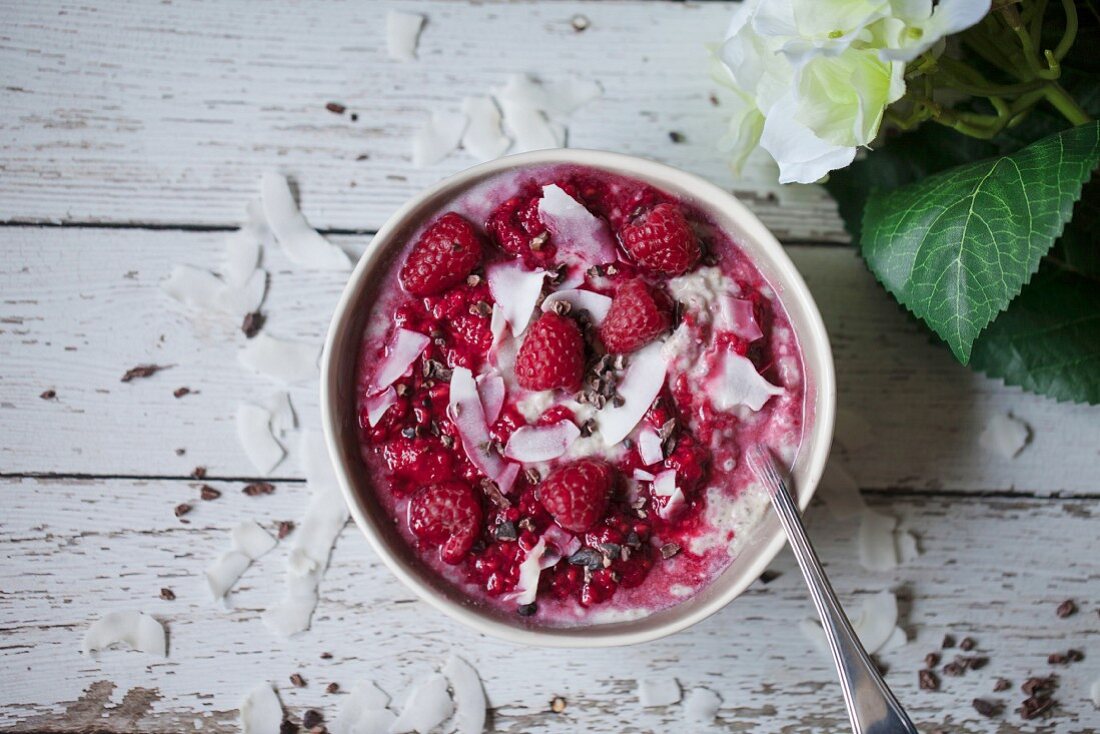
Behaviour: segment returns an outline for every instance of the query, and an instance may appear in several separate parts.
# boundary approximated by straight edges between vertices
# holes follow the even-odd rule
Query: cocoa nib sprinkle
[[[320,658],[325,660],[332,659],[333,657],[332,653],[328,652],[323,652],[320,654]]]
[[[295,687],[302,688],[306,686],[306,681],[300,673],[295,673],[290,676],[291,682]]]
[[[932,668],[939,664],[941,657],[939,653],[935,652],[931,652],[926,655],[924,661],[927,668]]]
[[[681,549],[679,545],[675,543],[667,543],[661,546],[660,551],[663,559],[669,559],[679,554]]]
[[[959,644],[959,648],[964,651],[970,651],[974,649],[977,643],[970,637],[964,637]]]
[[[57,395],[56,391],[52,389],[48,389],[41,393],[39,397],[44,400],[49,400],[56,399]]]
[[[273,493],[275,488],[270,482],[255,482],[247,485],[242,489],[242,493],[249,497],[253,497],[261,495],[268,495]]]
[[[1032,677],[1027,679],[1021,686],[1021,691],[1029,696],[1034,696],[1038,695],[1043,696],[1048,695],[1056,689],[1057,685],[1057,676],[1052,674],[1044,677]]]
[[[955,639],[952,635],[948,634],[944,636],[941,646],[944,649],[953,648],[957,645]]]
[[[1082,651],[1075,649],[1070,649],[1064,653],[1053,653],[1048,656],[1048,663],[1054,665],[1064,665],[1070,663],[1083,661],[1084,655]]]
[[[918,678],[920,690],[934,691],[938,690],[940,685],[939,679],[933,671],[929,669],[926,669],[919,671]]]
[[[206,477],[207,471],[206,467],[202,466],[196,466],[192,471],[190,476],[195,479],[202,479]]]
[[[494,537],[500,541],[514,541],[518,539],[518,532],[514,523],[508,521],[504,521],[494,526],[493,531]]]
[[[326,687],[326,692],[330,694],[337,693],[340,689],[339,683],[334,682],[330,682]]]
[[[676,131],[670,131],[668,134],[670,141],[677,144],[685,142],[686,138],[683,133]]]
[[[176,596],[172,589],[165,587],[161,587],[159,597],[163,600],[169,600],[167,601],[175,600]]]
[[[1056,610],[1056,613],[1059,618],[1065,618],[1074,614],[1079,610],[1073,600],[1068,599],[1059,604]]]
[[[771,570],[766,570],[761,574],[760,579],[761,583],[767,585],[781,576],[781,573]]]
[[[975,698],[972,702],[973,708],[981,715],[985,717],[990,718],[997,716],[1003,710],[1003,706],[1001,703],[979,698]]]
[[[347,109],[345,105],[337,102],[329,102],[325,105],[325,109],[330,112],[336,114],[341,115],[345,113]]]
[[[259,310],[245,315],[242,324],[241,329],[245,336],[249,339],[253,338],[263,327],[265,321],[265,317]]]
[[[184,397],[192,392],[190,388],[185,386],[182,386],[173,391],[174,397],[178,399]]]
[[[537,603],[530,603],[517,606],[517,612],[520,616],[529,617],[534,615],[537,611]]]
[[[280,521],[278,525],[277,534],[278,539],[281,540],[291,533],[295,528],[295,523],[292,521]]]
[[[1020,708],[1017,711],[1023,719],[1028,720],[1036,718],[1050,711],[1056,704],[1055,700],[1046,696],[1032,696],[1023,701]]]
[[[1011,687],[1011,682],[1004,678],[998,678],[994,685],[993,690],[995,692],[1001,692],[1007,690]]]
[[[174,513],[177,518],[181,517],[191,512],[192,508],[190,504],[185,503],[181,503],[174,508]]]
[[[323,715],[318,711],[314,709],[309,709],[303,716],[302,722],[304,727],[307,729],[311,729],[323,722]]]
[[[150,377],[160,371],[169,368],[167,366],[152,364],[145,364],[136,366],[126,371],[120,381],[126,383],[138,378],[145,378]]]
[[[209,485],[203,484],[200,489],[200,498],[205,501],[210,501],[215,500],[221,497],[221,492]]]

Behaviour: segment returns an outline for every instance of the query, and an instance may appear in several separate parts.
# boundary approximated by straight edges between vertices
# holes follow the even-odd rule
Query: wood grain
[[[195,465],[204,465],[215,476],[242,477],[255,475],[236,442],[233,418],[238,400],[264,401],[279,386],[238,366],[235,352],[246,342],[235,321],[223,316],[194,315],[166,297],[157,286],[176,262],[217,268],[222,255],[223,233],[78,228],[0,228],[0,248],[9,255],[0,265],[0,361],[5,365],[0,387],[0,414],[7,425],[20,426],[0,443],[0,474],[53,473],[111,476],[187,476]],[[961,368],[915,321],[903,315],[848,248],[790,247],[790,252],[820,304],[830,332],[837,366],[840,406],[870,423],[870,442],[847,451],[844,460],[863,487],[998,492],[1093,494],[1099,490],[1100,448],[1094,438],[1100,407],[1062,405],[1006,387]],[[344,276],[292,269],[277,248],[264,255],[271,274],[266,331],[274,335],[320,343]],[[978,446],[978,436],[992,414],[1011,411],[1033,426],[1033,443],[1014,461],[990,453]],[[316,425],[316,386],[293,386],[292,399],[304,421]],[[172,366],[150,378],[119,383],[126,369],[145,362]],[[336,237],[349,252],[360,253],[369,237]],[[275,471],[277,477],[301,477],[291,461]],[[177,400],[172,392],[185,385],[195,392]],[[38,397],[47,388],[57,391],[53,400]]]
[[[461,153],[422,171],[411,168],[410,137],[434,110],[459,106],[464,96],[488,94],[512,73],[527,72],[553,79],[577,76],[599,81],[604,97],[578,111],[569,122],[569,145],[632,153],[678,165],[739,193],[782,239],[847,241],[833,203],[819,187],[778,187],[773,164],[758,156],[737,182],[715,148],[727,114],[708,99],[719,87],[710,79],[705,44],[721,40],[732,3],[588,2],[341,2],[307,7],[277,3],[145,2],[82,3],[53,0],[34,2],[1,1],[0,61],[4,82],[0,89],[0,221],[128,222],[235,226],[263,171],[274,166],[298,174],[304,210],[315,227],[373,230],[416,191],[477,161]],[[385,58],[385,15],[391,6],[427,14],[417,63],[395,63]],[[570,23],[576,14],[589,18],[590,26],[579,34]],[[348,113],[338,117],[324,108],[332,100],[348,106]],[[669,132],[681,132],[686,142],[673,144]]]
[[[247,498],[231,483],[216,483],[226,493],[214,502],[199,502],[195,485],[178,481],[69,481],[25,479],[0,481],[5,510],[0,536],[7,559],[0,571],[0,660],[6,673],[0,691],[0,724],[22,730],[79,724],[73,709],[110,714],[104,727],[123,732],[127,706],[137,730],[170,731],[201,717],[206,731],[235,731],[233,708],[257,682],[272,679],[289,709],[300,717],[307,707],[320,707],[330,718],[344,697],[322,692],[330,680],[345,686],[371,676],[399,699],[409,681],[438,663],[453,648],[472,660],[485,680],[496,732],[598,731],[665,732],[683,727],[680,708],[641,710],[635,695],[636,680],[659,670],[676,676],[683,687],[708,686],[724,697],[719,730],[795,732],[844,729],[844,713],[829,664],[796,630],[797,622],[813,613],[792,560],[785,550],[772,567],[782,575],[767,585],[755,584],[740,600],[697,627],[665,640],[614,652],[524,649],[473,634],[413,598],[381,565],[353,525],[343,532],[325,581],[313,631],[286,643],[273,639],[257,616],[279,593],[285,545],[259,560],[243,577],[226,610],[209,600],[201,569],[228,544],[228,528],[249,517],[269,526],[300,514],[307,493],[300,483],[280,483],[272,496]],[[817,508],[809,510],[810,530],[842,598],[854,609],[863,594],[894,588],[901,599],[902,621],[914,642],[881,657],[890,670],[887,679],[921,725],[956,725],[952,731],[986,731],[989,725],[970,708],[970,699],[985,695],[1017,705],[1017,687],[1028,675],[1045,673],[1047,654],[1073,645],[1086,651],[1085,662],[1061,669],[1057,731],[1085,731],[1100,724],[1100,715],[1087,700],[1088,685],[1100,671],[1095,591],[1100,579],[1100,563],[1092,549],[1097,506],[1090,500],[989,499],[877,495],[875,507],[897,515],[920,536],[925,555],[891,573],[867,573],[854,563],[854,527]],[[79,655],[81,635],[90,620],[118,608],[140,608],[167,623],[171,648],[167,661],[128,651],[106,651],[91,659]],[[945,632],[975,638],[990,664],[959,679],[945,678],[942,693],[917,691],[916,673],[925,654],[938,648]],[[1065,598],[1076,598],[1082,610],[1068,619],[1058,619],[1053,610]],[[182,500],[197,504],[184,527],[171,511]],[[1010,711],[997,731],[1030,730]],[[560,718],[547,710],[554,695],[566,697],[569,706]],[[993,695],[992,684],[999,675],[1014,681],[1013,691]],[[298,671],[309,684],[295,690],[287,678]],[[173,588],[176,601],[158,599],[160,587]],[[118,687],[104,696],[104,680]]]

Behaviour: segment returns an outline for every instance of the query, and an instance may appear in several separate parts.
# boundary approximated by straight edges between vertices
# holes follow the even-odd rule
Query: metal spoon
[[[771,453],[763,445],[749,449],[747,457],[750,468],[768,489],[773,503],[805,579],[825,632],[842,687],[845,702],[853,731],[857,734],[917,734],[917,730],[877,670],[857,637],[830,584],[807,536],[796,504]]]

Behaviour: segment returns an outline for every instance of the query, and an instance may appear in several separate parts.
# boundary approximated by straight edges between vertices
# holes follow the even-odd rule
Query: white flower
[[[770,153],[779,166],[779,182],[811,183],[852,162],[858,146],[867,145],[877,136],[886,108],[905,94],[905,62],[921,55],[944,37],[977,23],[989,10],[990,0],[942,0],[933,9],[932,0],[744,0],[736,9],[718,56],[728,72],[716,78],[734,90],[733,114],[719,147],[731,154],[731,165],[738,173],[749,153],[758,146]]]

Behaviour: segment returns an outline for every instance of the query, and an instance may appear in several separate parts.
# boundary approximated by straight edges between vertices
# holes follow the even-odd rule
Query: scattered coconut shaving
[[[907,635],[898,625],[898,613],[896,596],[888,590],[884,590],[864,598],[858,615],[850,618],[852,627],[868,654],[897,648],[907,643]],[[830,654],[828,642],[823,629],[817,620],[805,619],[799,625],[800,631],[817,648],[826,654]]]
[[[528,270],[518,260],[491,265],[486,270],[486,276],[491,294],[504,319],[510,327],[512,336],[518,338],[524,333],[535,310],[538,299],[541,294],[546,273],[542,270]]]
[[[315,270],[350,271],[351,263],[347,255],[312,228],[299,210],[286,177],[276,172],[265,172],[261,180],[261,196],[264,214],[267,224],[287,256],[292,262],[305,268]]]
[[[293,535],[293,544],[287,559],[285,596],[262,614],[263,623],[279,637],[288,637],[309,628],[312,615],[318,601],[318,587],[328,564],[333,545],[348,519],[349,513],[341,495],[338,483],[321,436],[313,431],[302,431],[297,454],[312,493],[305,515],[298,524]]]
[[[415,167],[421,168],[433,165],[441,161],[458,148],[468,124],[468,120],[465,114],[452,110],[438,110],[432,112],[428,121],[415,134],[412,141],[412,162]]]
[[[546,542],[541,536],[536,545],[526,552],[524,559],[518,567],[518,578],[513,592],[508,593],[504,598],[514,601],[520,606],[532,603],[536,600],[538,583],[542,568],[542,559],[546,549]]]
[[[370,427],[376,426],[388,409],[394,405],[397,401],[396,391],[391,384],[382,392],[370,397],[366,398],[366,405],[368,412],[368,422]]]
[[[498,95],[497,99],[504,114],[505,125],[514,140],[514,145],[511,152],[517,153],[561,147],[565,145],[566,133],[565,128],[559,123],[550,121],[541,111]]]
[[[551,524],[543,533],[543,537],[557,548],[559,558],[563,556],[570,556],[582,548],[582,542],[575,536],[567,533],[555,524]],[[545,568],[545,558],[540,563]]]
[[[719,312],[715,323],[720,328],[728,330],[743,339],[750,342],[755,341],[763,337],[763,333],[755,318],[754,307],[751,301],[729,297],[719,300]]]
[[[484,730],[486,715],[486,700],[484,690],[476,669],[463,659],[451,653],[442,667],[442,672],[450,682],[455,706],[455,713],[452,722],[456,734],[480,734]]]
[[[592,291],[577,289],[563,289],[550,294],[543,300],[541,310],[545,312],[553,309],[555,303],[560,302],[568,303],[573,312],[587,312],[595,326],[600,326],[606,317],[611,305],[612,298]]]
[[[261,269],[254,271],[246,281],[238,285],[228,283],[224,284],[216,302],[217,309],[235,316],[240,316],[257,311],[263,303],[266,294],[267,284],[267,272]]]
[[[429,732],[450,717],[454,712],[454,705],[449,694],[447,681],[442,674],[433,672],[418,682],[411,691],[397,719],[390,727],[389,734],[405,734],[411,732]]]
[[[638,697],[642,707],[648,708],[672,705],[680,701],[682,694],[680,685],[676,678],[671,676],[644,678],[638,682]]]
[[[504,379],[500,373],[494,370],[478,376],[476,382],[487,425],[492,426],[499,418],[505,400],[506,390]]]
[[[398,716],[388,706],[391,698],[372,681],[359,681],[350,689],[349,694],[330,727],[332,734],[387,734]]]
[[[900,563],[907,563],[919,557],[921,553],[917,536],[909,530],[899,529],[895,534],[897,550]]]
[[[667,368],[667,359],[663,351],[661,342],[653,342],[632,355],[617,389],[622,401],[621,405],[610,403],[596,414],[596,420],[602,440],[606,446],[615,446],[629,435],[648,410],[659,393],[664,381]]]
[[[488,478],[496,480],[505,468],[505,463],[499,454],[491,450],[489,430],[481,400],[476,384],[469,369],[462,367],[455,367],[452,372],[447,413],[456,427],[464,450],[471,463]]]
[[[871,571],[885,571],[895,568],[899,562],[897,546],[894,533],[897,523],[897,518],[867,508],[862,511],[858,539],[859,559],[862,566]]]
[[[279,391],[271,395],[266,405],[271,415],[271,429],[276,438],[283,439],[297,427],[297,418],[293,407],[291,403],[289,393],[285,391]]]
[[[264,219],[262,204],[258,199],[249,203],[247,208],[248,218],[246,222],[241,228],[226,237],[224,263],[222,271],[225,282],[231,285],[239,285],[247,282],[258,268],[263,245],[272,235]]]
[[[265,683],[258,686],[248,693],[239,706],[239,720],[243,734],[275,734],[281,731],[284,715],[282,706],[273,686],[269,683]]]
[[[206,270],[187,265],[175,265],[167,279],[161,282],[160,287],[169,296],[189,308],[198,311],[220,309],[220,303],[225,286],[224,282],[214,274]]]
[[[563,420],[554,424],[545,426],[523,426],[512,433],[506,445],[504,454],[506,458],[525,463],[531,463],[549,461],[565,454],[576,439],[580,437],[580,430],[572,421]]]
[[[215,600],[223,600],[236,582],[252,562],[267,553],[276,546],[277,540],[254,521],[248,520],[237,525],[231,532],[231,550],[221,554],[205,572],[208,587]]]
[[[784,389],[771,384],[761,376],[750,359],[732,352],[726,352],[723,356],[720,369],[717,375],[709,381],[707,391],[715,408],[722,411],[730,411],[739,406],[743,405],[757,413],[771,397],[784,394]]]
[[[583,205],[554,183],[543,187],[543,196],[539,199],[538,209],[540,220],[547,226],[553,237],[553,242],[562,260],[566,262],[579,263],[586,269],[591,266],[614,261],[617,257],[614,240],[606,222],[593,214]]]
[[[640,429],[637,438],[637,445],[639,456],[644,464],[648,466],[661,462],[664,458],[664,454],[661,437],[653,428],[646,426]]]
[[[866,508],[858,485],[855,480],[848,472],[840,460],[835,456],[831,456],[822,474],[819,492],[824,503],[834,517],[839,520],[844,520],[859,516]]]
[[[165,630],[162,624],[152,616],[136,611],[127,610],[111,612],[91,624],[85,634],[82,647],[84,654],[90,654],[120,644],[124,644],[135,650],[160,657],[167,657],[167,639]]]
[[[996,453],[1009,460],[1014,458],[1021,453],[1030,441],[1031,430],[1028,424],[1012,415],[999,413],[992,416],[979,438],[979,442],[982,447],[991,452]]]
[[[713,722],[722,704],[722,698],[715,692],[707,688],[698,687],[691,690],[684,699],[683,707],[685,720],[689,723],[698,724],[705,724]]]
[[[378,366],[367,393],[372,394],[382,390],[406,374],[411,366],[431,342],[428,336],[403,328],[398,328],[390,345],[386,347],[385,354]]]
[[[237,437],[247,457],[257,471],[266,476],[283,460],[286,452],[273,435],[271,428],[272,416],[265,408],[249,403],[240,403],[237,408],[236,419]]]
[[[295,383],[315,378],[318,372],[317,364],[318,349],[315,345],[277,338],[261,332],[245,344],[238,353],[238,360],[242,365],[259,373],[288,384]]]
[[[1100,677],[1092,683],[1090,690],[1090,695],[1093,705],[1100,709]]]
[[[462,147],[471,155],[480,161],[492,160],[504,154],[511,145],[511,139],[504,135],[501,128],[501,114],[492,98],[482,96],[478,97],[467,97],[463,100],[462,111],[469,120],[461,141]]]
[[[525,74],[512,74],[498,93],[498,97],[512,104],[541,111],[552,117],[566,117],[585,104],[601,96],[602,90],[597,82],[572,78],[542,83]]]
[[[655,480],[655,475],[649,472],[639,468],[633,470],[633,478],[638,481],[646,481],[651,482]]]
[[[387,13],[386,26],[386,32],[387,54],[391,60],[406,62],[416,60],[419,36],[426,19],[424,15],[391,10]]]

